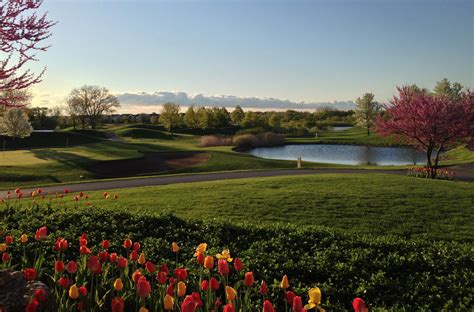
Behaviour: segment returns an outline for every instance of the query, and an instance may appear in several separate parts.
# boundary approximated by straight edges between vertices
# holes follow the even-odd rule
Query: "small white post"
[[[301,157],[298,157],[297,160],[297,168],[300,169],[302,168],[302,162]]]

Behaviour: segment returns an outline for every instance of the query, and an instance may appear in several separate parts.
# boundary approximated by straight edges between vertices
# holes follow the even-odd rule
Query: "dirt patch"
[[[145,153],[143,157],[134,159],[116,160],[99,162],[87,168],[87,170],[99,177],[126,177],[159,173],[192,166],[205,162],[209,159],[209,155],[204,152],[158,152],[154,153]]]

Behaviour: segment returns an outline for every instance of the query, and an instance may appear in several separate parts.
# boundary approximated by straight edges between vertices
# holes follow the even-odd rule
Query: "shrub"
[[[213,135],[209,135],[205,136],[202,136],[199,140],[198,146],[201,147],[224,146],[231,146],[232,144],[232,138],[230,137],[221,136]]]
[[[277,146],[284,145],[285,141],[284,137],[278,134],[268,132],[264,133],[255,135],[251,134],[238,135],[233,138],[233,144],[238,147],[250,148],[259,147]]]

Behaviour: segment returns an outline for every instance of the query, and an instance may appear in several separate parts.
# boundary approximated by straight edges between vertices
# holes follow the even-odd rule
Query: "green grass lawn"
[[[461,240],[472,241],[474,237],[472,230],[474,226],[474,186],[469,183],[429,180],[381,174],[323,174],[315,176],[297,176],[262,178],[232,180],[113,190],[120,197],[118,201],[105,201],[101,198],[102,192],[91,193],[94,203],[101,207],[131,211],[146,214],[172,213],[188,219],[211,219],[216,218],[240,222],[247,221],[260,224],[292,224],[300,226],[321,226],[349,233],[384,234],[394,234],[412,238],[425,238],[441,240]]]
[[[210,155],[208,162],[191,167],[159,173],[162,174],[211,172],[216,171],[292,168],[296,166],[295,161],[272,160],[258,158],[244,153],[235,152],[229,146],[223,147],[201,148],[197,146],[199,137],[188,134],[173,134],[163,131],[162,126],[134,124],[131,125],[111,126],[101,130],[71,132],[67,130],[55,133],[45,133],[36,135],[26,141],[16,142],[20,146],[45,147],[25,150],[8,150],[0,154],[0,188],[24,187],[57,183],[77,182],[99,178],[87,169],[99,161],[133,158],[141,157],[144,152],[189,151],[205,151]],[[395,142],[388,138],[381,138],[373,134],[368,138],[363,128],[354,128],[344,131],[330,131],[324,132],[317,138],[289,138],[288,143],[331,143],[385,145],[390,145]],[[450,165],[459,163],[474,162],[474,152],[461,147],[447,153],[447,160],[442,162],[443,165]],[[347,166],[331,164],[305,163],[305,167],[317,168],[322,167],[329,167],[336,168],[343,167],[369,169],[382,168],[373,166]],[[106,132],[113,132],[123,141],[119,142],[104,139]],[[404,167],[389,166],[384,169],[399,169]],[[69,147],[65,148],[66,138],[69,138]]]
[[[318,133],[318,137],[307,138],[288,138],[287,141],[289,143],[316,143],[339,144],[371,145],[374,146],[393,146],[401,144],[390,137],[381,137],[372,131],[368,137],[366,129],[355,127],[347,130],[341,131],[328,130]]]

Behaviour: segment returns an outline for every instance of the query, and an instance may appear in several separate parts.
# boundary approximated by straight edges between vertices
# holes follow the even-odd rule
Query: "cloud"
[[[207,96],[202,94],[191,95],[181,91],[173,92],[166,92],[165,91],[150,93],[145,92],[131,93],[126,93],[116,94],[122,104],[122,108],[133,107],[136,109],[141,106],[151,106],[160,105],[167,102],[173,102],[185,106],[189,106],[193,105],[211,107],[215,106],[234,107],[239,105],[243,108],[265,110],[278,109],[276,110],[286,109],[303,110],[320,108],[321,107],[330,107],[343,110],[352,109],[355,107],[355,103],[351,101],[317,102],[295,102],[288,100],[283,100],[274,98],[260,97],[243,97],[228,95],[211,95]]]

